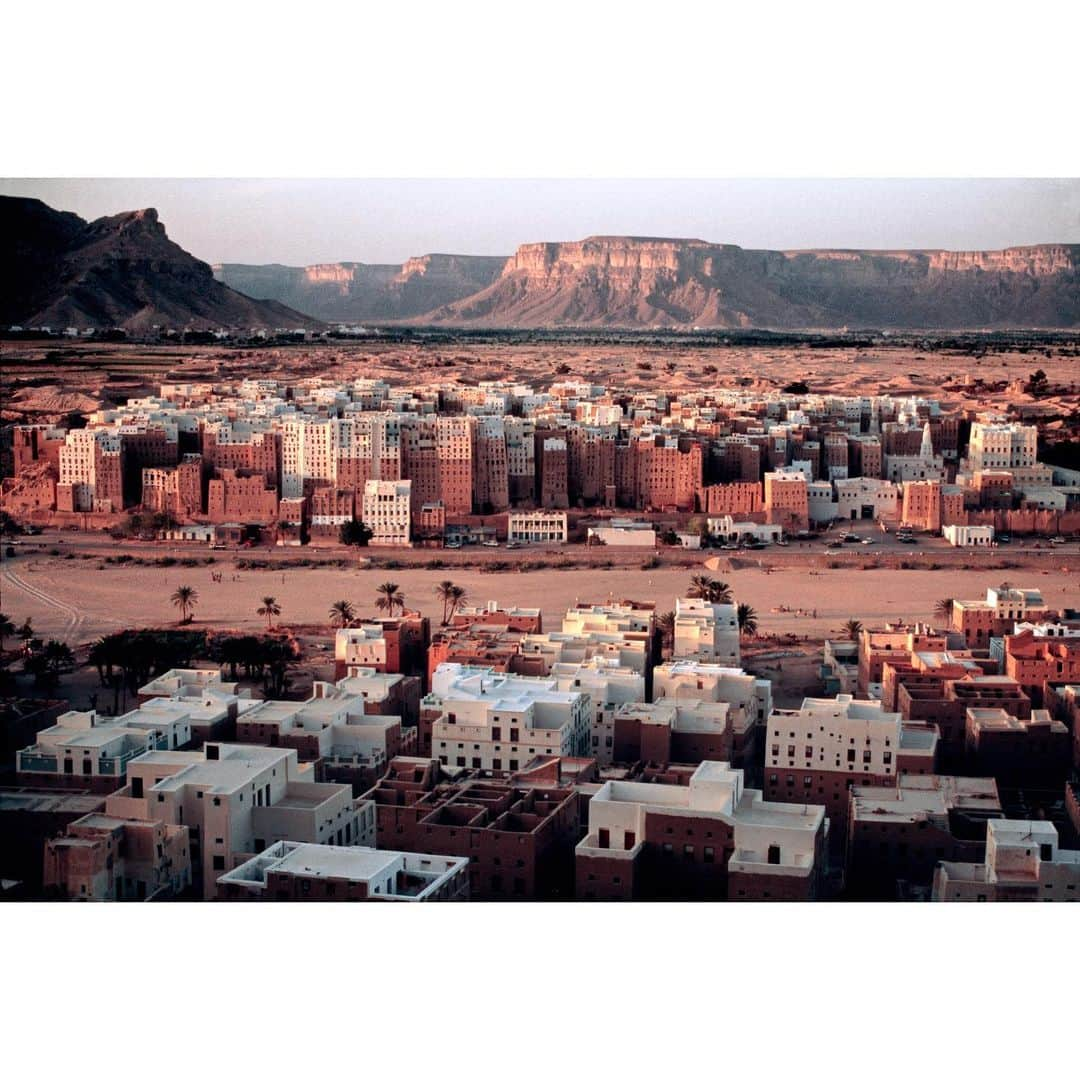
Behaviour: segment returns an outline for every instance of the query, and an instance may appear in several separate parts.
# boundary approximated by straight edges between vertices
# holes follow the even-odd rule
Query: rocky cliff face
[[[687,326],[784,328],[889,327],[893,328],[1080,327],[1080,245],[1046,245],[987,252],[906,251],[756,251],[692,240],[597,236],[580,242],[525,244],[508,260],[499,279],[477,294],[430,313],[428,321],[499,326]]]
[[[322,320],[333,322],[394,321],[414,318],[468,296],[490,285],[498,276],[506,260],[501,257],[432,254],[408,259],[403,265],[345,262],[301,267],[224,264],[213,267],[217,279],[250,296],[279,301]]]
[[[5,286],[0,292],[0,323],[29,326],[123,328],[140,333],[154,325],[183,329],[304,327],[315,325],[313,320],[275,303],[264,303],[240,294],[215,280],[210,267],[171,242],[154,209],[137,210],[87,223],[75,215],[55,211],[38,200],[0,197],[0,233],[13,240],[4,244],[0,258]]]

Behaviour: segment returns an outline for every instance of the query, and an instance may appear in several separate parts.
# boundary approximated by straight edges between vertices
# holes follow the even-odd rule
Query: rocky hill
[[[316,327],[317,321],[277,303],[253,299],[216,281],[210,268],[170,240],[154,209],[145,209],[87,222],[73,214],[60,212],[35,199],[0,197],[0,234],[5,238],[0,255],[0,325],[119,328],[142,333],[155,325],[180,329]]]
[[[152,208],[87,222],[33,199],[0,198],[1,324],[148,328],[295,327],[327,322],[374,322],[498,327],[753,328],[783,330],[853,328],[929,329],[1080,328],[1080,245],[1042,245],[983,252],[826,250],[792,251],[753,250],[698,240],[604,236],[574,242],[525,244],[511,258],[433,254],[390,265],[347,262],[306,266],[225,264],[212,268],[171,242]]]
[[[278,265],[217,264],[213,269],[218,280],[252,297],[276,300],[319,319],[332,322],[395,321],[414,318],[477,293],[497,279],[506,262],[504,257],[432,254],[409,259],[403,265],[347,262],[294,267]]]
[[[526,244],[507,261],[500,277],[481,292],[431,312],[425,321],[465,325],[773,328],[777,329],[857,327],[908,328],[972,328],[995,327],[1070,328],[1080,327],[1080,245],[1045,245],[984,252],[821,250],[809,251],[750,250],[696,240],[594,236],[579,242]]]

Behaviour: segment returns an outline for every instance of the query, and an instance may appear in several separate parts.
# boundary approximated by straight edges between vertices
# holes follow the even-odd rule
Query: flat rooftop
[[[168,766],[177,770],[151,787],[154,791],[178,790],[189,784],[203,787],[212,793],[227,794],[252,781],[253,775],[295,756],[295,751],[238,744],[221,744],[221,757],[217,759],[206,759],[202,751],[173,751],[163,750],[149,751],[130,764],[142,767],[158,765]]]
[[[21,789],[0,789],[0,811],[14,811],[76,814],[80,816],[97,811],[105,805],[105,797],[85,792],[55,792]]]
[[[951,808],[981,814],[1001,813],[1001,807],[996,784],[993,778],[958,777],[943,775],[902,776],[897,787],[854,786],[853,791],[853,812],[856,820],[867,819],[884,822],[913,822],[933,816],[945,816]]]
[[[339,847],[320,844],[301,844],[278,860],[273,869],[309,877],[334,877],[355,880],[369,880],[395,873],[401,862],[401,855],[396,852],[357,847]]]

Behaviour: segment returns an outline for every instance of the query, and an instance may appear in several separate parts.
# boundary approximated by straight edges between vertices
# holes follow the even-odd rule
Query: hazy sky
[[[397,263],[410,256],[435,252],[508,255],[524,241],[581,239],[593,233],[685,237],[764,248],[833,247],[987,249],[1046,242],[1080,243],[1080,180],[432,180],[240,180],[0,179],[0,194],[36,196],[54,207],[90,218],[136,208],[156,206],[172,239],[205,261],[302,264],[342,260]]]

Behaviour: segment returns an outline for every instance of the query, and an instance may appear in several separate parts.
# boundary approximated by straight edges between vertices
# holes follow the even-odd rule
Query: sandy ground
[[[760,390],[777,389],[796,379],[805,379],[816,393],[933,395],[949,408],[963,403],[998,409],[1033,399],[1008,387],[1041,367],[1060,393],[1039,402],[1048,415],[1068,416],[1078,401],[1076,342],[1050,339],[1037,349],[1004,344],[958,347],[939,341],[858,347],[794,345],[709,347],[695,343],[693,335],[676,335],[663,344],[627,341],[616,344],[582,344],[552,341],[486,344],[465,341],[397,343],[372,340],[363,343],[253,349],[42,342],[5,343],[3,355],[8,378],[0,389],[0,417],[17,422],[55,417],[72,408],[87,410],[96,402],[116,402],[157,389],[162,381],[174,379],[211,380],[270,377],[291,381],[315,375],[330,379],[382,378],[393,384],[464,383],[512,377],[543,388],[560,379],[579,378],[628,390],[676,391],[742,385]]]
[[[442,608],[434,593],[435,583],[448,577],[466,588],[472,604],[496,599],[501,605],[540,606],[547,629],[558,629],[561,613],[575,602],[604,602],[625,597],[656,602],[660,611],[673,608],[675,596],[684,595],[692,570],[668,567],[649,571],[581,570],[493,573],[475,571],[295,569],[282,571],[234,571],[224,564],[222,583],[211,582],[211,568],[97,567],[98,563],[37,557],[4,561],[1,578],[3,610],[18,624],[29,615],[38,634],[79,644],[124,627],[168,624],[178,617],[168,598],[181,583],[194,586],[199,593],[196,624],[213,628],[257,628],[266,622],[255,613],[263,596],[273,595],[282,607],[282,624],[325,622],[331,602],[349,598],[362,616],[375,616],[376,586],[389,579],[400,585],[409,603],[437,621]],[[851,617],[873,626],[888,620],[932,620],[935,602],[944,596],[975,598],[1006,577],[1019,585],[1041,588],[1050,605],[1080,607],[1080,566],[1072,566],[1069,575],[1056,570],[924,571],[869,570],[741,569],[716,575],[732,584],[737,601],[750,603],[757,611],[761,633],[792,633],[818,639],[833,634]],[[776,611],[783,605],[806,613]]]

